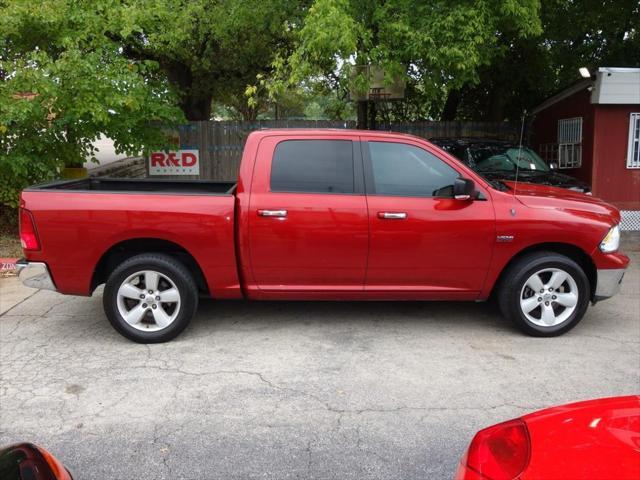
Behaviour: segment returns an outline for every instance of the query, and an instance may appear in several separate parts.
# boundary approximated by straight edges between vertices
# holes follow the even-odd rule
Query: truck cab
[[[465,200],[457,200],[454,195],[457,182],[464,174],[439,156],[434,148],[425,148],[420,141],[411,137],[365,136],[359,132],[338,132],[321,135],[302,134],[296,137],[264,134],[248,193],[239,187],[238,198],[250,194],[247,229],[239,231],[251,248],[241,252],[248,292],[261,298],[322,298],[334,292],[344,297],[387,299],[441,299],[445,298],[474,299],[480,295],[494,246],[495,214],[486,184],[474,176],[465,176],[473,182],[473,191],[464,192]]]

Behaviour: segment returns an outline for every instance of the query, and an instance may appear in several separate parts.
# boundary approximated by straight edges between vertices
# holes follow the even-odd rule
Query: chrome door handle
[[[258,210],[258,214],[259,216],[268,217],[272,217],[283,218],[287,217],[287,210]]]
[[[398,220],[407,218],[407,213],[405,212],[378,212],[378,218],[383,219],[396,219]]]

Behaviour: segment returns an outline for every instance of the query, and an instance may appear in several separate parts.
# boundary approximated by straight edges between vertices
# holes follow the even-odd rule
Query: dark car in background
[[[431,142],[462,161],[481,175],[491,181],[507,180],[512,181],[516,179],[516,173],[519,181],[565,188],[587,194],[591,193],[591,186],[573,177],[560,173],[542,160],[538,154],[530,148],[506,141],[475,138],[431,138]]]

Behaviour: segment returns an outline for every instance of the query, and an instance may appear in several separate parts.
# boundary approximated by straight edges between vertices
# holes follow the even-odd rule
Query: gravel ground
[[[640,236],[626,236],[626,249],[633,261],[619,296],[590,308],[582,323],[567,335],[547,340],[523,336],[486,304],[436,303],[275,302],[261,303],[203,301],[199,313],[185,333],[172,343],[146,346],[129,342],[113,331],[102,313],[100,294],[90,298],[65,297],[45,290],[16,296],[16,304],[0,317],[0,445],[22,440],[37,442],[52,451],[71,469],[77,479],[284,479],[451,479],[459,458],[477,429],[547,406],[591,398],[640,392]]]

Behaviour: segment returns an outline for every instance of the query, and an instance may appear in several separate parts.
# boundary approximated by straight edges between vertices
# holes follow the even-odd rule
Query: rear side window
[[[342,193],[354,193],[354,177],[353,142],[349,140],[288,140],[279,143],[276,147],[272,163],[270,186],[271,191],[278,192]]]
[[[368,142],[373,180],[374,193],[380,195],[438,197],[451,197],[453,193],[453,186],[455,179],[459,177],[458,172],[434,155],[416,146],[401,143],[375,142]]]

